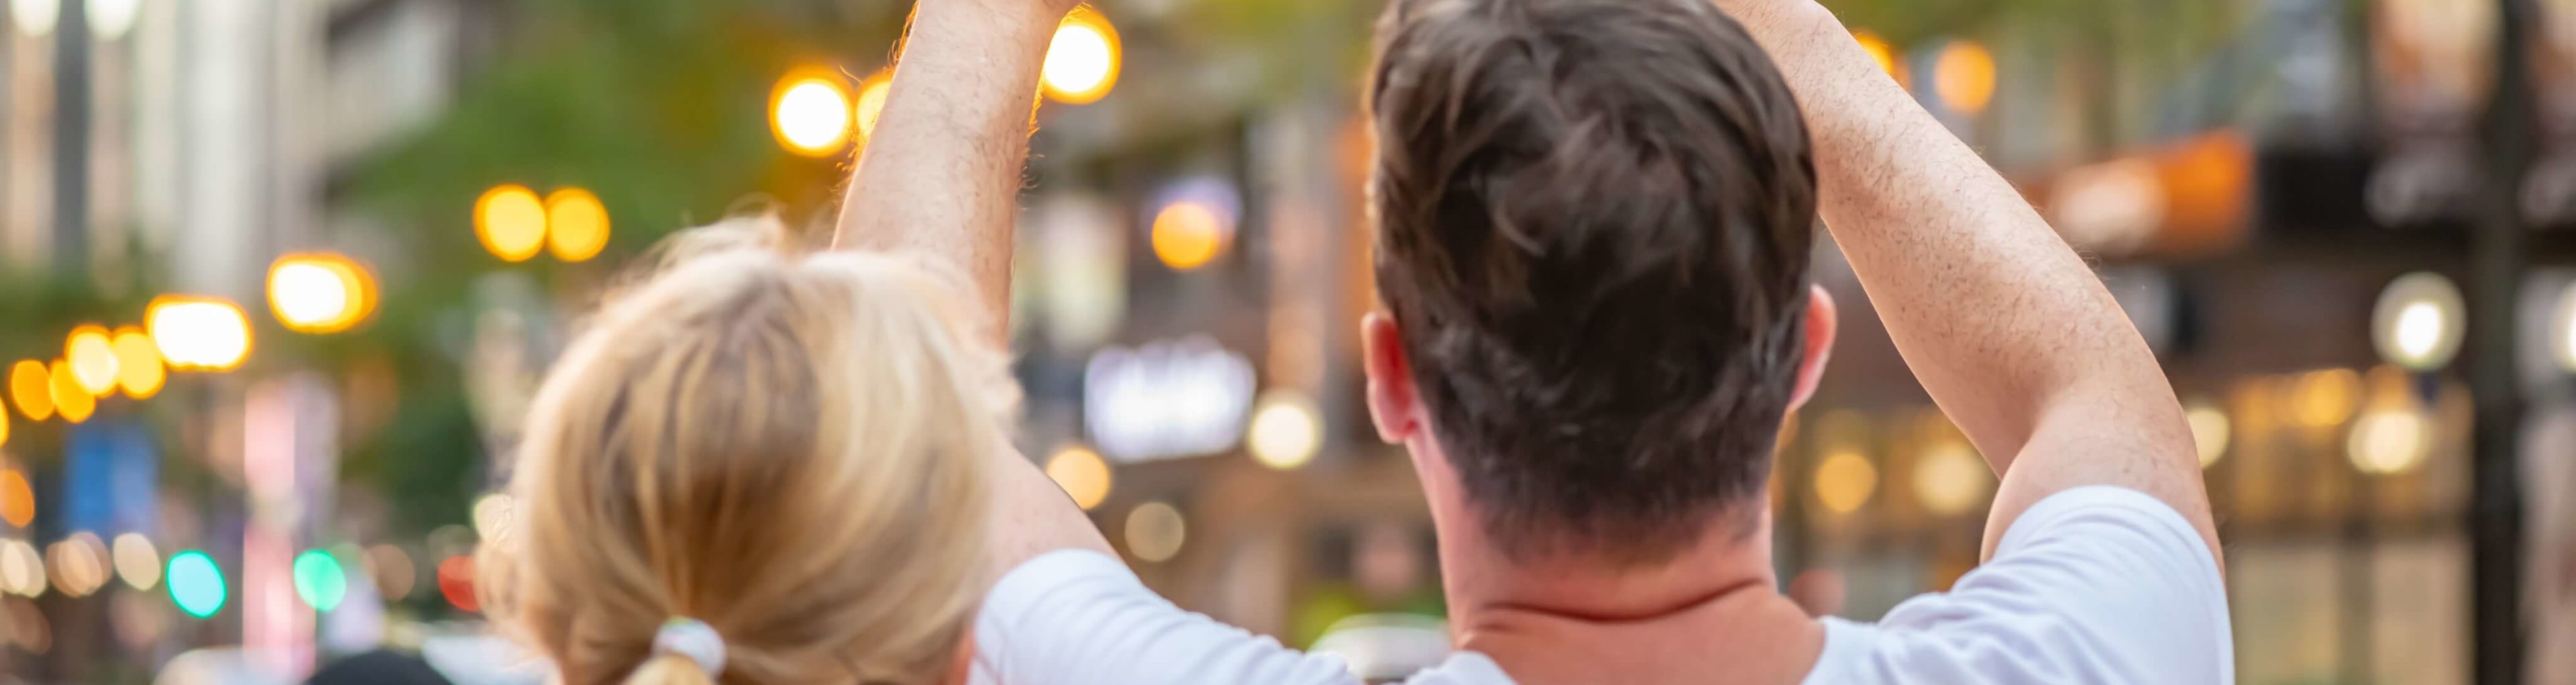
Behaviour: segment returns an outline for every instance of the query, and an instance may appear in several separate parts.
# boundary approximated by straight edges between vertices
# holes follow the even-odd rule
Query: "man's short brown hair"
[[[1774,64],[1742,27],[1705,0],[1388,0],[1370,94],[1379,151],[1370,190],[1379,233],[1376,271],[1382,296],[1401,329],[1415,379],[1443,446],[1492,534],[1512,553],[1567,548],[1636,563],[1656,562],[1699,540],[1711,518],[1761,489],[1803,352],[1808,263],[1816,225],[1816,174],[1799,109]]]

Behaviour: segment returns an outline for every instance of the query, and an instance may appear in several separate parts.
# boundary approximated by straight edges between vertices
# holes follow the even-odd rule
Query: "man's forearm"
[[[2171,393],[2152,354],[2097,278],[2017,191],[1895,84],[1824,9],[1807,2],[1775,2],[1738,13],[1779,64],[1807,113],[1820,177],[1821,212],[1904,356],[1928,389],[2001,472],[2019,452],[2053,402],[2077,391],[2132,394],[2171,402]],[[2182,426],[2180,414],[2149,403],[2135,419],[2146,430]]]
[[[957,270],[978,289],[977,300],[989,309],[992,335],[1006,337],[1012,234],[1030,124],[1044,52],[1061,16],[1030,0],[952,0],[922,3],[915,15],[881,120],[863,154],[837,226],[836,246],[907,252]]]

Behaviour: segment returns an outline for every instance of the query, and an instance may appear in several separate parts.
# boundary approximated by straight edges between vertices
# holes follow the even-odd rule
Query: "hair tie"
[[[723,639],[710,625],[697,619],[674,616],[664,623],[655,636],[653,651],[656,656],[666,654],[683,656],[695,662],[711,680],[720,676],[726,663],[726,649]]]

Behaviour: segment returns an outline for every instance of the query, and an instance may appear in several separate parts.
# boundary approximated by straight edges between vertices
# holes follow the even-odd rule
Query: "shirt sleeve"
[[[1293,651],[1274,641],[1181,609],[1146,588],[1124,564],[1095,552],[1068,549],[1038,557],[1012,570],[993,588],[977,618],[973,682],[982,685],[1200,685],[1206,683],[1239,683],[1245,685],[1360,685],[1340,658]]]
[[[2170,506],[2134,490],[2089,486],[2060,493],[2033,506],[2010,525],[1992,561],[1962,577],[1951,592],[1922,596],[1898,606],[1879,624],[1880,638],[1861,668],[1868,683],[2096,683],[2101,684],[2234,683],[2233,641],[2223,579],[2214,557],[2194,528]]]

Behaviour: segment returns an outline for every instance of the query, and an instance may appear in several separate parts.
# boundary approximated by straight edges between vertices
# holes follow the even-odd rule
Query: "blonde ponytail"
[[[953,281],[897,258],[848,252],[805,256],[779,251],[774,240],[722,234],[745,225],[675,238],[669,267],[616,295],[555,365],[532,409],[514,480],[522,523],[509,551],[514,600],[501,615],[556,662],[566,685],[657,685],[827,683],[927,685],[949,677],[981,594],[986,529],[986,460],[1008,448],[1004,427],[1016,395],[1001,351],[979,343],[973,306]],[[653,648],[657,626],[677,615],[702,621],[724,637],[722,673]]]

